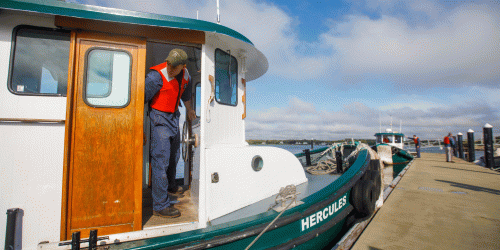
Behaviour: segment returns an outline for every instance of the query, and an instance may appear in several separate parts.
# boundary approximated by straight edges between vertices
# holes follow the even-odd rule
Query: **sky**
[[[475,131],[475,139],[482,137],[483,125],[490,123],[496,136],[500,130],[500,0],[473,1],[463,0],[418,0],[353,0],[331,1],[265,0],[220,0],[221,24],[239,32],[248,38],[269,60],[269,70],[265,75],[247,84],[246,139],[316,139],[334,140],[347,138],[372,139],[377,132],[391,127],[409,136],[415,134],[424,139],[441,139],[449,132],[466,134],[469,129]],[[199,19],[216,23],[216,0],[66,0],[72,2],[191,18],[195,19],[198,11]]]

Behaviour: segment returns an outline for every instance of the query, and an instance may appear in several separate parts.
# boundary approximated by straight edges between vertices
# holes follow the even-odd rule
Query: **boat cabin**
[[[46,244],[70,239],[73,232],[81,232],[81,238],[87,238],[91,230],[97,229],[99,235],[107,235],[107,241],[121,242],[182,232],[207,227],[213,220],[278,193],[280,188],[292,184],[297,185],[307,181],[299,159],[286,150],[264,146],[248,146],[245,136],[246,103],[256,97],[247,97],[245,85],[267,72],[268,60],[245,36],[224,26],[204,21],[68,3],[63,1],[5,0],[0,2],[0,80],[0,172],[1,194],[0,209],[0,245],[4,246],[5,234],[15,235],[16,245],[26,249],[43,248]],[[164,62],[170,50],[181,47],[190,57],[186,67],[192,78],[192,101],[198,118],[191,123],[181,124],[185,165],[184,176],[180,181],[190,189],[181,197],[176,197],[182,216],[173,220],[152,216],[149,153],[149,129],[148,105],[144,103],[145,76],[151,67]],[[6,212],[16,212],[15,231],[9,231]]]
[[[377,133],[375,134],[376,140],[376,144],[388,144],[388,145],[397,147],[401,149],[404,149],[404,141],[405,139],[404,134],[393,131],[390,129],[386,129],[386,132],[382,133]]]

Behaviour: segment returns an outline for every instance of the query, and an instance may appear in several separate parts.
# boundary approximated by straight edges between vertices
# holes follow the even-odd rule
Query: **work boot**
[[[162,210],[158,211],[153,211],[153,215],[162,217],[167,218],[176,218],[181,216],[181,214],[179,210],[173,207],[173,205],[170,205],[170,206]]]
[[[168,193],[175,194],[181,194],[185,191],[183,187],[181,186],[176,186],[175,188],[171,188],[167,189]]]

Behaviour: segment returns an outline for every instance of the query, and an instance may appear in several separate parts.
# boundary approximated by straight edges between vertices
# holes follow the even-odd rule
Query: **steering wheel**
[[[194,137],[191,128],[191,123],[186,120],[183,125],[181,140],[182,146],[182,157],[185,162],[188,162],[192,153],[187,151],[192,151],[192,147],[198,147],[199,143],[199,139],[197,134],[194,134]]]

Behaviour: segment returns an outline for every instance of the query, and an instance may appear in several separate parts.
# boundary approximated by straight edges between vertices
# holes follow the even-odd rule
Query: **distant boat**
[[[414,158],[411,154],[404,150],[404,141],[405,139],[404,134],[393,131],[390,129],[386,129],[384,133],[375,133],[376,140],[376,144],[374,147],[384,164],[389,165],[393,165],[393,173],[394,177],[398,175],[406,165],[410,161]]]

